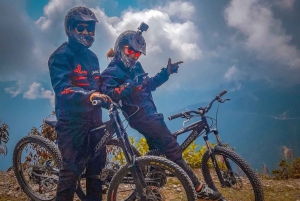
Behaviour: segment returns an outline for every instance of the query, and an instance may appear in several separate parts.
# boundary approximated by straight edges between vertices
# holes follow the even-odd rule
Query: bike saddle
[[[57,121],[57,119],[55,115],[52,115],[44,119],[45,123],[53,127],[56,127]]]

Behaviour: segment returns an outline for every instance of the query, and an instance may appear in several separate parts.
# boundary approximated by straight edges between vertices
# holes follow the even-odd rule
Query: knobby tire
[[[215,170],[214,169],[211,160],[210,155],[208,151],[204,154],[201,163],[201,167],[203,176],[205,181],[211,189],[218,191],[222,193],[226,200],[237,201],[251,200],[252,201],[263,201],[264,199],[263,191],[262,186],[257,175],[246,161],[242,157],[232,150],[225,147],[219,146],[215,146],[212,151],[213,151],[216,157],[217,163],[220,169],[225,180],[229,181],[226,187],[220,187],[220,181],[216,182],[214,181],[219,180]],[[232,171],[228,170],[225,163],[225,157],[232,167]]]
[[[146,174],[144,171],[144,175],[147,185],[153,194],[154,198],[149,198],[145,200],[174,201],[193,201],[197,200],[196,193],[193,185],[191,181],[187,175],[178,165],[173,162],[162,157],[154,156],[144,156],[136,158],[136,162],[141,170],[149,170]],[[128,164],[122,166],[118,172],[114,176],[110,184],[108,191],[108,201],[135,201],[140,200],[137,196],[137,191],[136,191],[134,182],[131,184],[124,182],[130,173]],[[167,173],[165,172],[172,172],[172,177],[166,177]]]
[[[48,180],[48,184],[51,183],[57,186],[58,176],[58,171],[54,171],[45,169],[45,164],[40,164],[45,160],[53,162],[53,164],[58,170],[62,164],[62,159],[60,153],[58,149],[54,144],[54,143],[41,136],[35,135],[29,135],[22,138],[16,145],[13,152],[13,162],[14,172],[18,182],[20,186],[27,195],[30,198],[35,201],[54,201],[56,196],[56,188],[54,187],[50,195],[54,195],[49,197],[44,193],[45,189],[41,189],[37,190],[36,188],[37,182],[32,178],[36,178],[37,181],[42,177],[35,177],[31,174],[34,172],[33,169],[38,173],[42,174],[42,172],[47,175],[54,178],[49,182]],[[35,162],[26,160],[27,155],[22,155],[23,151],[28,151],[32,147],[40,147],[40,152],[31,152],[33,159],[35,153],[37,157]],[[45,155],[42,155],[48,153],[49,158]],[[55,172],[55,174],[52,173]]]

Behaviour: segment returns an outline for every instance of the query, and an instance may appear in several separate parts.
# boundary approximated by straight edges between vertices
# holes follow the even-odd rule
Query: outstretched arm
[[[144,87],[149,90],[154,91],[155,91],[157,87],[158,87],[164,83],[168,80],[170,75],[174,73],[177,73],[179,66],[179,64],[184,63],[181,61],[171,64],[171,59],[169,58],[167,67],[160,70],[162,71],[158,73],[153,77],[151,78],[147,77],[144,81]]]

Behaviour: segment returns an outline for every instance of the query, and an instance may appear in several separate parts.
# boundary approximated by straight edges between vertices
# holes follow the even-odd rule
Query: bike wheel
[[[100,179],[103,181],[103,186],[102,191],[105,195],[107,192],[108,187],[112,179],[115,174],[120,168],[122,165],[126,164],[126,159],[122,148],[120,143],[118,139],[113,139],[106,143],[106,164],[100,175]],[[82,173],[79,184],[77,187],[76,192],[77,196],[83,201],[86,197],[86,175]],[[137,149],[132,146],[133,147],[131,147],[135,156],[140,156],[140,154],[137,150]]]
[[[155,156],[145,156],[136,158],[136,164],[143,170],[149,170],[144,173],[144,177],[148,187],[145,192],[149,189],[150,193],[147,198],[142,200],[151,201],[155,200],[164,201],[179,201],[177,200],[186,201],[194,201],[197,199],[195,190],[189,178],[183,170],[177,165],[173,162],[164,158]],[[130,172],[130,168],[128,163],[120,168],[120,170],[116,173],[111,182],[108,191],[108,200],[113,201],[133,201],[140,200],[137,193],[135,184],[132,177]],[[169,171],[173,173],[173,177],[167,177]]]
[[[250,166],[243,158],[233,151],[227,148],[219,146],[215,146],[213,150],[217,163],[218,167],[220,168],[221,174],[225,182],[225,186],[222,186],[218,178],[216,171],[213,166],[210,156],[207,151],[203,156],[201,164],[202,173],[205,181],[211,189],[218,190],[224,196],[226,200],[237,201],[263,201],[264,199],[263,191],[262,186],[257,176]]]
[[[41,136],[33,135],[28,135],[21,139],[16,145],[14,149],[13,156],[13,164],[15,175],[19,184],[28,197],[35,201],[50,201],[55,200],[58,180],[59,170],[62,164],[62,161],[60,153],[57,147],[53,143],[46,139]]]

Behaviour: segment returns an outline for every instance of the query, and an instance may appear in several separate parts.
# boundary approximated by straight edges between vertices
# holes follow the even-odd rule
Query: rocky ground
[[[264,188],[265,198],[266,201],[300,201],[300,179],[296,179],[284,180],[279,181],[270,179],[261,178],[262,183]],[[5,171],[7,172],[0,171],[0,201],[28,201],[30,200],[22,190],[18,184],[12,170]],[[197,170],[194,171],[197,172]]]

